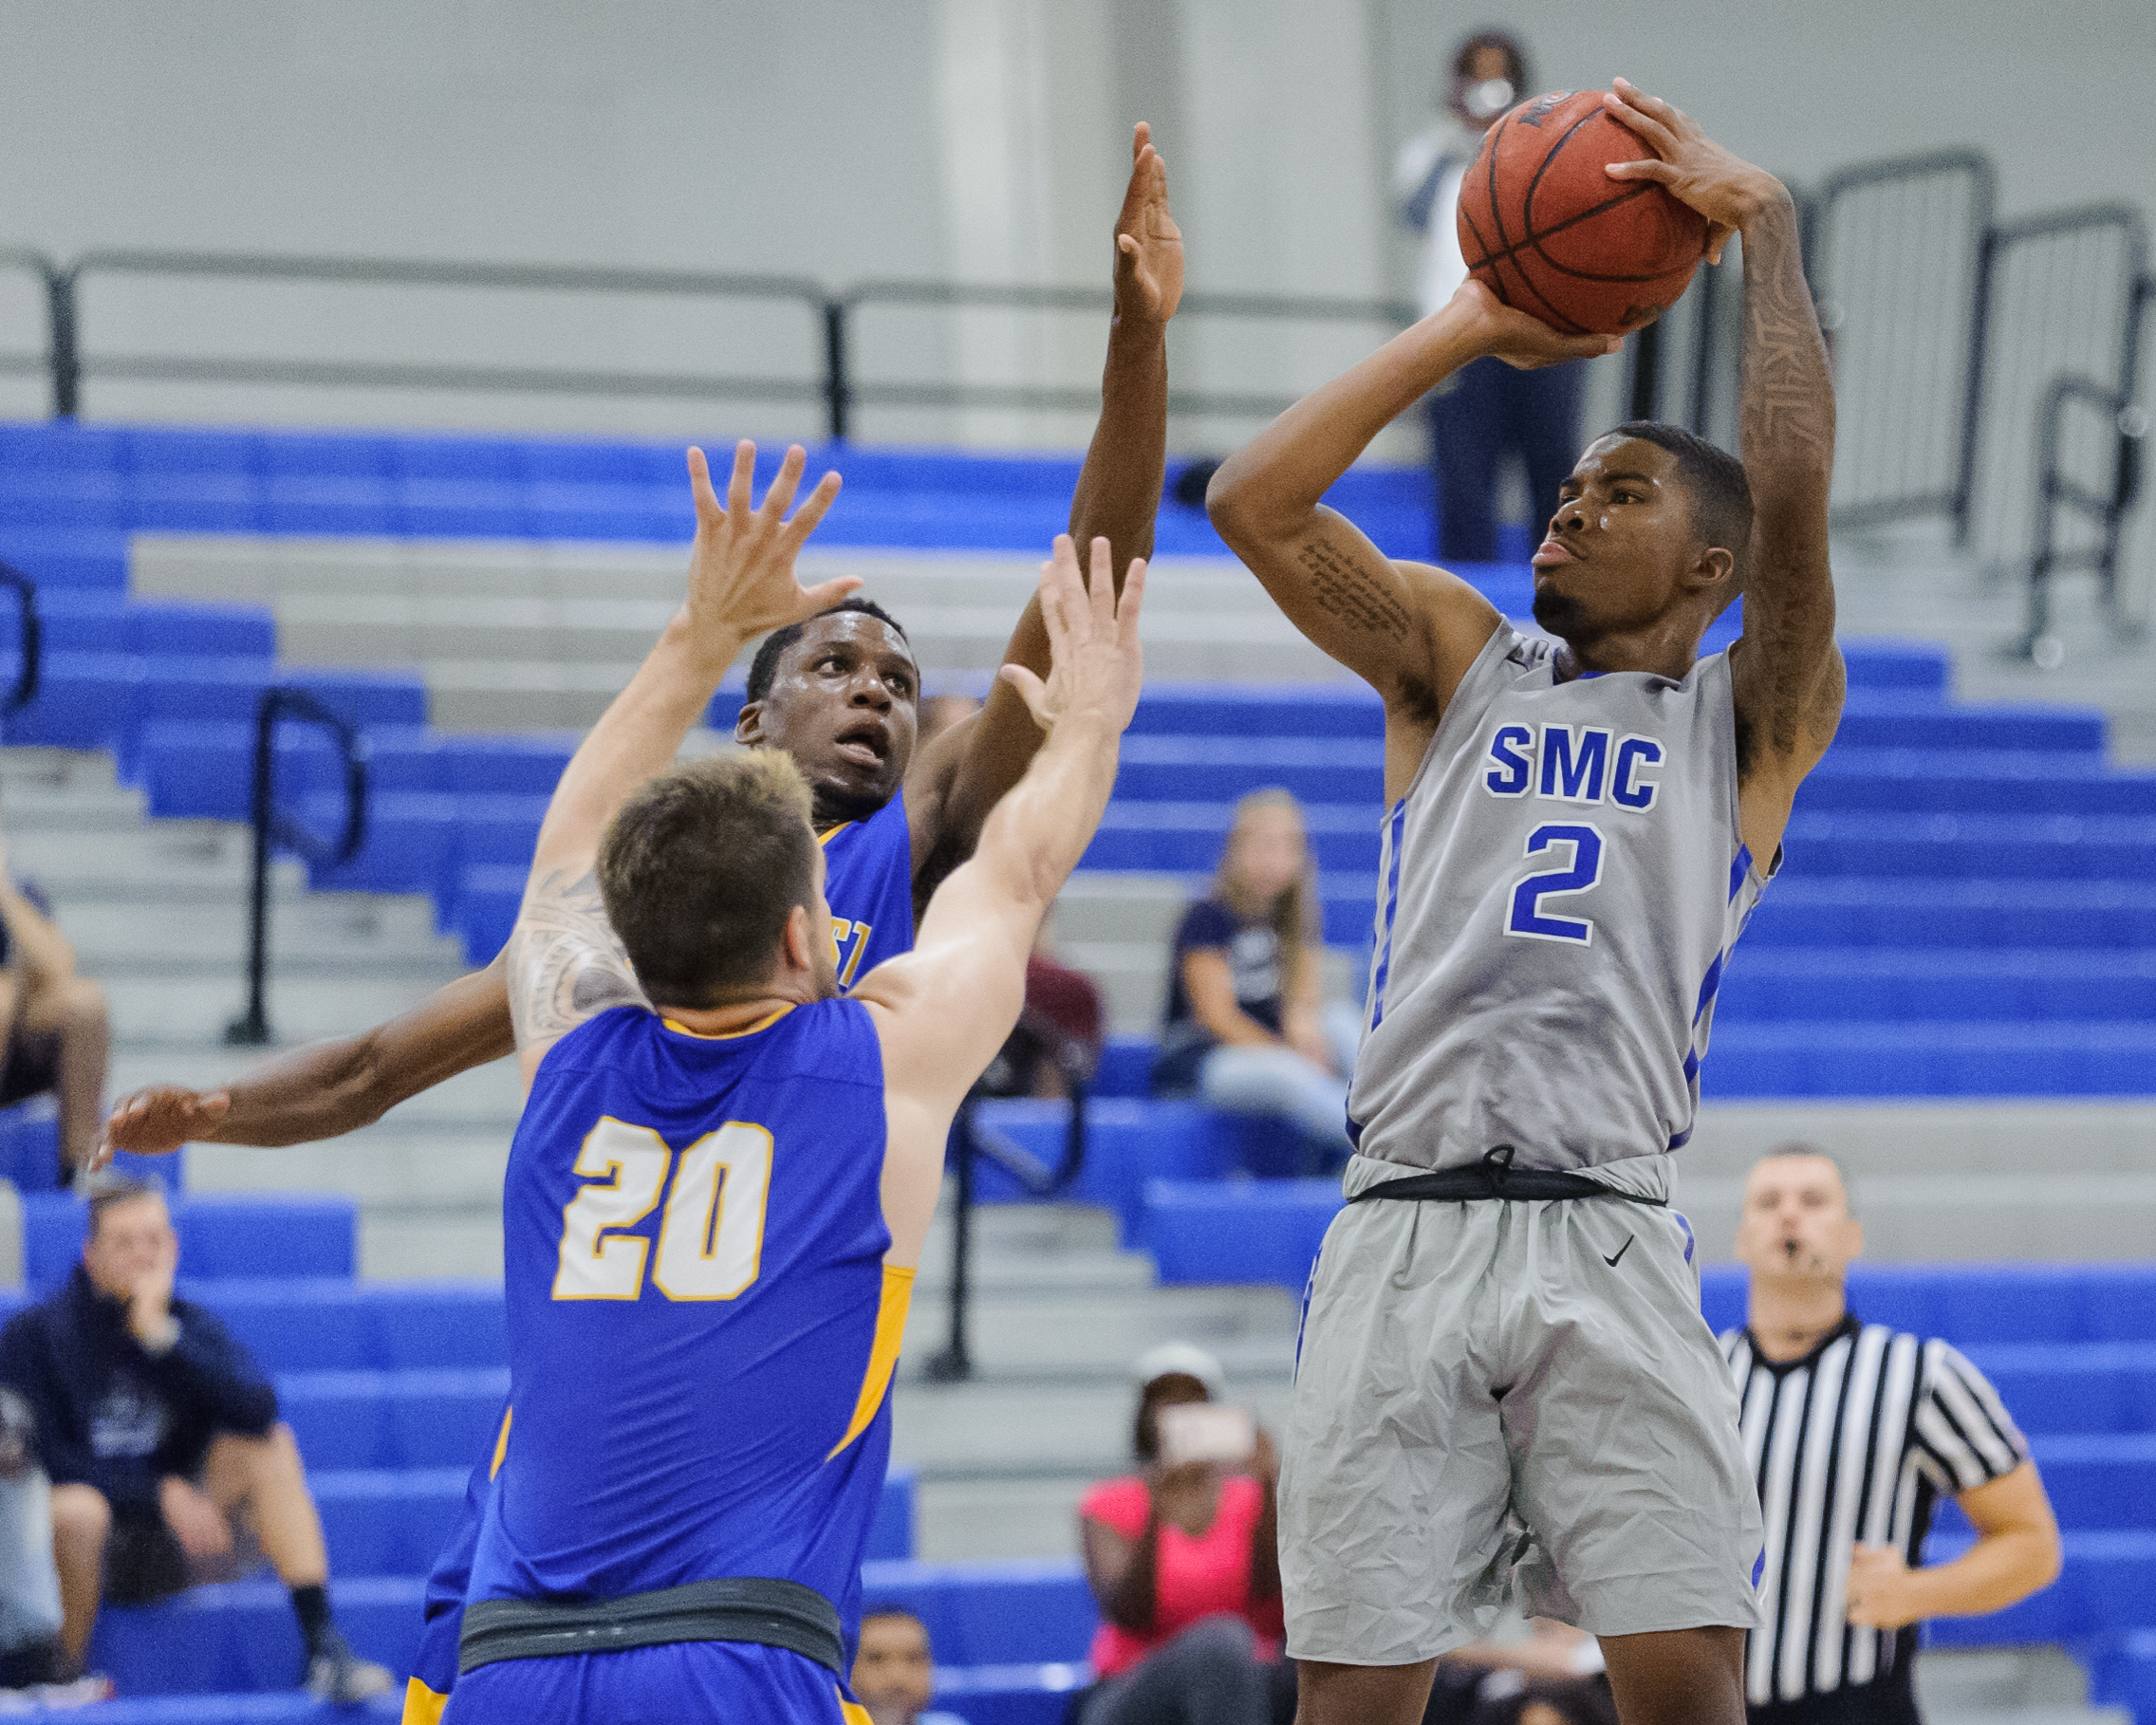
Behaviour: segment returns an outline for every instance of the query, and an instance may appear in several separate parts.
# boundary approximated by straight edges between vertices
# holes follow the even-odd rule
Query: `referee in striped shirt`
[[[1864,1237],[1837,1164],[1809,1145],[1787,1145],[1761,1159],[1748,1178],[1735,1251],[1750,1271],[1748,1324],[1721,1338],[1740,1403],[1740,1435],[1761,1495],[1766,1540],[1758,1580],[1763,1626],[1751,1632],[1745,1660],[1750,1725],[1913,1725],[1918,1716],[1910,1679],[1920,1621],[1929,1617],[1994,1613],[2050,1584],[2060,1571],[2060,1545],[2054,1514],[2025,1441],[1987,1380],[1947,1344],[1864,1322],[1847,1307],[1846,1272]],[[1951,1563],[1916,1567],[1936,1501],[1953,1496],[1979,1533],[1974,1546]]]

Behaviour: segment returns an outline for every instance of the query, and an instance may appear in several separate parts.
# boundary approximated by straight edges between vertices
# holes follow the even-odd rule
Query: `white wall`
[[[0,0],[0,238],[67,255],[88,246],[177,246],[795,270],[841,284],[871,275],[1102,281],[1130,121],[1153,119],[1168,158],[1195,286],[1372,294],[1406,287],[1406,249],[1382,207],[1382,170],[1422,114],[1448,46],[1485,15],[1407,0]],[[1995,153],[2007,210],[2156,188],[2156,137],[2134,119],[2156,48],[2156,7],[2121,0],[2066,0],[2039,30],[2002,0],[1814,0],[1809,5],[1642,0],[1619,10],[1518,0],[1502,11],[1536,51],[1545,85],[1594,83],[1620,70],[1671,95],[1746,154],[1801,177],[1862,157],[1969,140]],[[800,310],[447,294],[103,283],[85,299],[90,350],[364,356],[808,377],[819,333]],[[553,399],[91,383],[89,413],[793,433],[816,428],[809,405],[602,404]],[[883,312],[862,326],[864,373],[1085,384],[1098,375],[1099,320]],[[1176,335],[1177,382],[1254,391],[1307,388],[1367,345],[1375,331],[1300,332],[1194,322]],[[1077,442],[1086,417],[876,412],[864,415],[864,435]],[[0,275],[0,349],[35,345],[37,305],[25,284]],[[1248,431],[1248,420],[1179,427],[1179,442],[1220,445]],[[0,412],[40,411],[36,381],[0,380]]]

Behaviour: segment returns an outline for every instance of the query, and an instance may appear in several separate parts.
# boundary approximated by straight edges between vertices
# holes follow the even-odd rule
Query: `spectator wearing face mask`
[[[1426,399],[1438,502],[1438,560],[1448,564],[1493,561],[1496,554],[1495,506],[1499,464],[1514,459],[1524,469],[1529,521],[1538,523],[1556,507],[1558,490],[1577,454],[1583,367],[1576,362],[1522,372],[1488,357],[1465,367]],[[1516,103],[1534,94],[1524,49],[1513,36],[1493,29],[1467,37],[1455,52],[1450,79],[1437,91],[1440,113],[1401,151],[1392,188],[1403,221],[1424,238],[1418,272],[1418,299],[1424,317],[1440,309],[1466,278],[1467,269],[1457,236],[1457,212],[1460,184],[1489,128]]]

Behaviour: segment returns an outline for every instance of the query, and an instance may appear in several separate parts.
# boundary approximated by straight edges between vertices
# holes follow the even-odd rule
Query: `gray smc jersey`
[[[1349,1096],[1350,1133],[1362,1157],[1421,1170],[1473,1163],[1497,1144],[1515,1145],[1516,1167],[1569,1170],[1656,1156],[1682,1145],[1692,1131],[1714,1001],[1732,947],[1766,881],[1740,840],[1735,711],[1727,654],[1703,657],[1682,680],[1638,672],[1555,677],[1554,643],[1526,636],[1500,626],[1461,680],[1408,790],[1386,817],[1366,1026]]]

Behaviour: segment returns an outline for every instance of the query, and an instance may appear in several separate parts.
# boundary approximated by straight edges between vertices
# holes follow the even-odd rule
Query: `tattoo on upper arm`
[[[1388,590],[1387,584],[1355,558],[1343,554],[1322,536],[1308,539],[1296,551],[1296,560],[1309,578],[1308,593],[1314,607],[1326,616],[1364,633],[1403,636],[1412,627],[1412,616],[1396,593]]]
[[[572,880],[567,870],[554,871],[530,888],[508,947],[508,972],[511,1012],[519,1048],[559,1036],[600,1012],[618,1006],[646,1004],[625,953],[606,918],[594,868]]]

